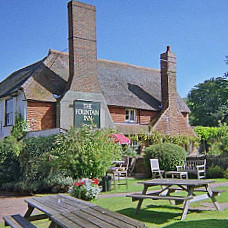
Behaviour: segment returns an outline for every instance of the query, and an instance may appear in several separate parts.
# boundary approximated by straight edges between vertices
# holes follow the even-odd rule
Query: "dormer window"
[[[136,122],[136,110],[134,109],[126,109],[125,112],[125,122]]]
[[[13,124],[13,98],[9,98],[11,99],[7,99],[5,102],[5,125],[8,126],[14,125]]]

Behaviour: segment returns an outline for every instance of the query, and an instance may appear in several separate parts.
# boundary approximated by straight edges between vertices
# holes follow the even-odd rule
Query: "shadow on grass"
[[[183,205],[180,207],[179,207],[175,205],[161,205],[163,206],[157,205],[147,205],[146,208],[160,209],[159,208],[167,209],[172,210],[170,209],[177,210],[181,210],[180,214],[181,213],[182,215],[183,210]],[[192,212],[196,213],[200,213],[204,211],[205,211],[205,209],[191,208],[189,208],[188,211],[188,213]]]
[[[205,228],[216,227],[220,228],[220,227],[224,228],[228,228],[228,220],[212,219],[206,219],[208,220],[193,221],[189,221],[185,222],[183,221],[177,222],[173,224],[165,226],[163,227],[168,228],[183,228],[181,227],[188,228]]]
[[[135,212],[135,208],[128,208],[116,211],[127,216],[133,218],[142,222],[146,222],[156,224],[163,224],[170,220],[175,218],[179,220],[182,213],[174,212],[175,213],[164,211],[165,212],[150,210],[146,209],[148,208],[143,209],[142,208],[136,216]]]
[[[142,222],[146,222],[159,225],[166,223],[171,220],[180,220],[183,210],[182,208],[170,205],[161,205],[163,206],[157,205],[146,205],[146,207],[141,209],[137,215],[135,213],[135,208],[128,208],[116,211],[127,216],[133,218]],[[187,223],[180,222],[174,223],[176,224],[180,224],[182,225],[178,227],[181,227]],[[194,210],[193,208],[194,213],[200,213],[203,211]],[[164,210],[165,208],[165,211],[160,211],[161,209]],[[190,211],[187,213],[191,213]],[[193,227],[195,226],[191,226],[189,227]],[[228,228],[228,223],[227,226]]]

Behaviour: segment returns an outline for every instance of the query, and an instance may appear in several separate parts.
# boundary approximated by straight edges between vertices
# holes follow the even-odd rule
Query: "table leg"
[[[143,199],[139,199],[139,201],[136,209],[135,214],[138,214],[139,211],[143,201]],[[144,186],[144,188],[142,192],[143,195],[146,194],[148,187],[146,186]]]
[[[184,203],[183,208],[183,212],[181,218],[181,220],[184,220],[185,219],[189,208],[190,202],[190,200],[185,200]],[[188,194],[188,196],[193,196],[194,187],[192,185],[189,189]]]
[[[28,204],[28,208],[24,216],[25,218],[29,218],[32,213],[34,209],[35,208],[31,206],[29,205]]]
[[[49,226],[49,228],[60,228],[60,226],[52,221]]]
[[[116,183],[115,176],[116,178],[115,172],[111,173],[113,174],[113,180],[114,190],[116,190]]]
[[[221,211],[220,205],[219,204],[214,196],[212,191],[209,185],[206,185],[205,187],[208,193],[208,194],[212,201],[216,209],[217,210]]]

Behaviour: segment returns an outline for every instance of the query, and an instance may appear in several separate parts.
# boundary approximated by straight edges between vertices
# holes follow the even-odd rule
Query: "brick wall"
[[[29,124],[30,128],[31,131],[35,131],[48,129],[55,128],[55,104],[50,102],[44,102],[32,101],[28,101],[27,104],[27,120]]]
[[[192,128],[184,117],[179,111],[174,109],[169,108],[164,111],[155,125],[154,124],[153,130],[158,131],[164,134],[171,135],[178,135],[180,134],[185,135],[194,136],[195,134]]]
[[[152,120],[157,114],[157,112],[145,110],[140,110],[140,124],[149,124]]]
[[[137,110],[136,113],[136,123],[141,124],[149,124],[153,118],[157,115],[157,112],[155,112],[147,110]],[[113,106],[109,106],[109,111],[111,115],[112,119],[114,123],[125,123],[125,108],[121,107]]]
[[[94,6],[74,1],[70,1],[68,4],[68,11],[69,33],[69,67],[70,75],[68,87],[70,90],[82,92],[88,92],[101,93],[97,77],[97,70],[96,66],[97,62],[97,57],[96,34],[96,9]]]
[[[125,108],[113,106],[109,106],[108,108],[112,118],[112,121],[115,123],[125,123]]]

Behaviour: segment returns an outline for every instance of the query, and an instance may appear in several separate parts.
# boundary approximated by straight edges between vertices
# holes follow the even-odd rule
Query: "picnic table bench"
[[[176,205],[182,203],[184,204],[182,213],[181,220],[185,219],[190,205],[191,203],[207,199],[211,199],[216,209],[217,210],[221,210],[219,204],[215,198],[217,196],[224,190],[212,190],[210,187],[210,183],[215,182],[210,180],[199,180],[177,179],[168,179],[164,178],[160,179],[154,179],[149,181],[139,182],[138,183],[145,185],[141,194],[130,194],[126,197],[131,197],[133,201],[137,200],[139,201],[135,211],[136,215],[139,211],[141,206],[144,199],[161,200],[169,200],[171,203]],[[158,186],[162,186],[162,189],[158,191],[150,193],[147,193],[148,187]],[[175,195],[171,195],[171,193],[175,193],[178,191],[182,191],[188,194],[185,196]],[[201,193],[203,194],[196,194],[196,192]]]
[[[11,226],[13,228],[19,228],[23,227],[28,228],[36,228],[36,226],[35,226],[29,222],[26,218],[23,217],[19,214],[15,214],[17,215],[5,216],[4,215],[5,225],[6,226]]]
[[[104,228],[119,227],[126,227],[130,228],[137,227],[145,227],[145,224],[141,222],[121,214],[114,212],[91,203],[62,194],[57,194],[59,195],[54,195],[41,197],[37,197],[26,199],[25,201],[28,205],[28,209],[23,218],[21,215],[4,216],[5,224],[15,228],[23,227],[30,228],[34,228],[35,226],[29,222],[46,218],[49,218],[51,221],[49,228],[62,227],[66,228],[83,227],[100,227]],[[41,211],[43,213],[36,215],[32,215],[35,208]]]

